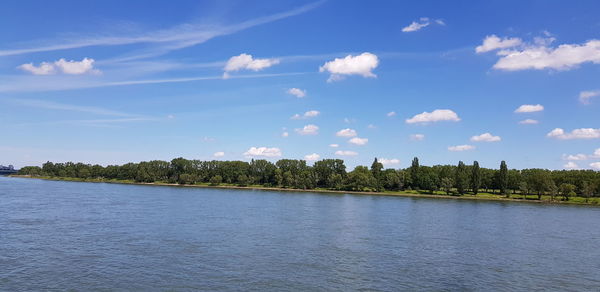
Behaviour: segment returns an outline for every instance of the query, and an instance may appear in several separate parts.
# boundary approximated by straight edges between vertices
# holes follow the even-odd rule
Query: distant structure
[[[0,175],[7,175],[17,173],[17,170],[15,170],[13,165],[3,166],[5,165],[0,165]]]

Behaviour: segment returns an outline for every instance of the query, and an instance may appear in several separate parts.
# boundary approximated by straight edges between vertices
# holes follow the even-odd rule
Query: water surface
[[[49,181],[0,177],[0,291],[56,290],[89,291],[180,291],[199,290],[222,291],[358,291],[439,290],[521,291],[544,290],[598,291],[600,283],[600,208],[590,207],[374,196],[147,186]]]

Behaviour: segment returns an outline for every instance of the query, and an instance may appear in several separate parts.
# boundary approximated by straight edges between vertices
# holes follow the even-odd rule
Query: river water
[[[149,186],[49,181],[0,177],[0,290],[5,291],[197,291],[397,291],[401,290],[452,291],[529,291],[533,290],[596,291],[600,290],[600,207],[540,205],[536,204],[376,196]]]

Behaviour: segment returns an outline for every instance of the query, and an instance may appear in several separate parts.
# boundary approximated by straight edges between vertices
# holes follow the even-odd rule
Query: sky
[[[345,1],[145,1],[35,1],[4,1],[0,8],[0,164],[21,166],[71,161],[105,165],[180,157],[203,160],[306,159],[308,163],[325,158],[344,158],[347,166],[368,165],[377,157],[388,168],[406,168],[415,155],[425,165],[478,161],[484,167],[497,168],[504,159],[510,168],[600,169],[600,21],[598,1]]]

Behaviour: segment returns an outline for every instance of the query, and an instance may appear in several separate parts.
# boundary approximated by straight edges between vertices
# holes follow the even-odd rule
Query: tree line
[[[310,166],[303,160],[282,159],[274,163],[267,160],[235,161],[205,161],[177,158],[170,161],[162,161],[158,160],[105,166],[71,162],[61,163],[45,162],[42,167],[30,166],[20,169],[19,174],[25,175],[67,178],[110,180],[125,180],[146,183],[206,184],[215,185],[225,184],[242,186],[255,185],[299,189],[317,189],[378,192],[415,190],[427,193],[443,192],[450,195],[476,195],[482,192],[502,195],[508,197],[512,195],[536,195],[539,200],[544,196],[550,196],[552,200],[558,199],[567,200],[571,197],[577,196],[587,198],[600,196],[600,172],[589,170],[568,170],[552,171],[544,169],[509,169],[503,160],[498,169],[481,168],[476,160],[472,165],[467,165],[461,161],[456,165],[446,165],[424,166],[419,164],[418,158],[414,158],[410,167],[403,169],[385,168],[376,158],[370,167],[358,166],[351,171],[347,171],[342,159],[323,159]]]

